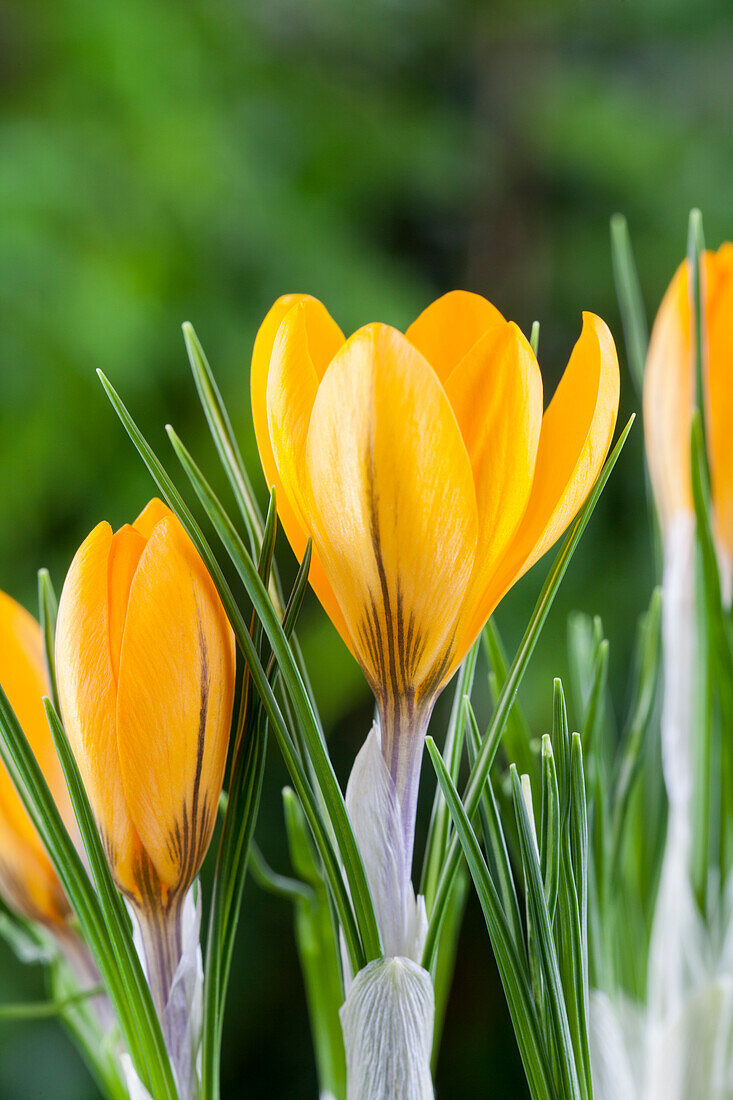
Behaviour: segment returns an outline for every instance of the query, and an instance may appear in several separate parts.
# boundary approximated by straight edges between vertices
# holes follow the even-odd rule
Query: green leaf
[[[311,896],[295,898],[295,923],[296,941],[303,974],[317,1066],[320,1095],[330,1094],[337,1100],[346,1100],[346,1061],[339,1012],[344,997],[341,970],[339,941],[325,884],[311,846],[301,808],[293,792],[285,788],[283,798],[287,836],[294,869],[309,885]]]
[[[551,922],[554,918],[558,890],[560,851],[560,805],[556,770],[550,737],[546,734],[542,740],[542,797],[540,855],[547,905]]]
[[[568,1100],[582,1096],[571,1036],[555,945],[545,898],[533,822],[530,818],[517,768],[511,764],[510,769],[513,787],[515,812],[525,875],[528,910],[536,938],[537,953],[547,1000],[549,1025],[552,1037],[555,1060],[559,1070],[562,1097]]]
[[[444,748],[451,776],[457,784],[463,749],[465,712],[463,702],[465,696],[471,697],[479,646],[478,639],[469,651],[458,672]],[[431,910],[449,836],[450,816],[439,785],[435,793],[424,858],[419,892],[424,895],[427,911]]]
[[[38,593],[39,617],[44,645],[44,653],[46,669],[51,696],[55,709],[59,711],[58,693],[56,680],[55,657],[55,634],[58,605],[54,589],[47,569],[40,569],[38,573]]]
[[[535,356],[535,358],[538,354],[540,327],[540,322],[536,319],[532,324],[531,333],[529,342]]]
[[[526,959],[526,949],[524,934],[511,866],[505,837],[490,778],[483,789],[479,808],[485,849],[487,853],[492,877],[497,883],[503,909],[513,941],[521,957]],[[466,698],[464,702],[467,719],[467,745],[470,765],[473,769],[481,744],[481,737],[470,701]]]
[[[480,751],[464,792],[464,804],[469,820],[475,813],[505,726],[520,684],[565,572],[627,438],[634,416],[627,424],[600,474],[589,496],[567,535],[544,584],[533,613],[509,672]],[[426,970],[431,968],[447,900],[461,857],[460,844],[455,836],[448,850],[436,893],[434,905],[429,916],[429,925],[423,960]]]
[[[549,1100],[556,1096],[547,1051],[527,978],[524,961],[520,956],[507,922],[497,891],[482,855],[479,844],[455,786],[432,738],[428,737],[426,743],[437,777],[445,798],[480,901],[506,997],[528,1082],[533,1100]]]
[[[114,902],[109,905],[94,889],[66,829],[41,771],[5,694],[0,687],[0,757],[47,852],[77,918],[85,941],[92,952],[119,1019],[132,1058],[139,1076],[156,1100],[175,1100],[176,1092],[160,1029],[129,929],[120,930],[116,917]],[[91,840],[87,826],[88,801],[82,787],[82,796],[74,801],[79,789],[71,793],[75,811],[78,804],[87,840]],[[72,757],[69,774],[76,772],[79,787],[78,771]],[[59,744],[69,746],[62,731]],[[47,702],[47,712],[53,711]]]
[[[60,1016],[71,1007],[80,1004],[93,998],[105,994],[105,987],[101,985],[89,989],[81,990],[59,999],[50,1001],[13,1004],[9,1003],[0,1004],[0,1022],[30,1021],[48,1019]]]
[[[611,245],[614,277],[621,313],[628,361],[639,398],[641,398],[648,345],[648,329],[639,280],[633,255],[627,222],[623,215],[615,214],[611,220]]]
[[[187,351],[199,398],[223,467],[227,475],[238,506],[248,532],[252,557],[258,558],[264,534],[263,521],[241,454],[226,407],[204,352],[193,327],[188,321],[182,327]]]
[[[154,1096],[172,1100],[177,1095],[166,1048],[151,996],[133,940],[130,918],[112,878],[88,797],[74,756],[60,720],[50,700],[44,699],[46,715],[67,786],[91,872],[103,920],[108,933],[111,950],[103,965],[97,960],[105,984],[109,986],[109,968],[116,966],[134,1016],[137,1030],[136,1045],[141,1045]]]

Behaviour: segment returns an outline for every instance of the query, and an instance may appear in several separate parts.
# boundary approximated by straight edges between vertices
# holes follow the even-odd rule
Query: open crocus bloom
[[[678,267],[657,313],[650,341],[644,381],[644,421],[647,458],[657,506],[665,535],[677,515],[693,512],[690,466],[690,426],[696,388],[689,264],[685,261]],[[716,538],[729,602],[733,571],[733,434],[730,427],[733,416],[733,244],[727,242],[716,252],[704,252],[701,270],[705,319],[703,318],[705,410]]]
[[[423,734],[435,696],[462,659],[502,595],[554,543],[581,507],[604,461],[614,431],[619,395],[619,372],[614,342],[604,322],[590,313],[553,399],[543,417],[542,379],[535,356],[522,333],[481,296],[453,291],[431,304],[403,334],[386,324],[369,324],[346,339],[321,303],[306,294],[280,297],[264,320],[255,343],[251,376],[253,420],[267,483],[277,489],[280,519],[296,555],[301,556],[309,535],[315,544],[310,580],[321,602],[365,672],[380,707],[382,751],[397,788],[408,832],[413,821]]]
[[[68,830],[75,837],[76,825],[69,797],[48,724],[42,700],[48,689],[41,632],[38,622],[12,598],[0,591],[0,683],[36,758]],[[25,917],[60,930],[71,911],[55,871],[5,768],[0,765],[0,890],[8,903]]]

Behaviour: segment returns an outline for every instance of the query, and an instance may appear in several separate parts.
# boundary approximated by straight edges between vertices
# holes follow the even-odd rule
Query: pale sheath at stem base
[[[434,994],[430,974],[419,965],[427,930],[424,898],[416,897],[410,878],[417,788],[428,711],[416,727],[394,731],[383,746],[378,726],[374,725],[357,757],[347,786],[346,804],[363,859],[386,957],[369,964],[350,981],[341,1014],[347,1063],[347,1100],[433,1100],[430,1064],[434,1021]]]
[[[200,1092],[199,1077],[199,1055],[202,1027],[203,966],[200,943],[201,904],[195,887],[189,891],[181,903],[153,916],[130,909],[133,922],[135,941],[149,984],[171,1062],[180,1100],[198,1100]],[[147,1091],[139,1081],[130,1061],[126,1058],[124,1067],[132,1100],[148,1100]]]

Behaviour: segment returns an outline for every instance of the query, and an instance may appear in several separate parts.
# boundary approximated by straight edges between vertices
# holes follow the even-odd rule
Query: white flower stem
[[[157,910],[134,910],[139,934],[139,949],[176,1080],[180,1100],[198,1100],[199,1090],[197,1055],[200,1038],[201,986],[201,954],[199,944],[199,929],[200,913],[191,892],[185,898],[177,899],[168,907]]]

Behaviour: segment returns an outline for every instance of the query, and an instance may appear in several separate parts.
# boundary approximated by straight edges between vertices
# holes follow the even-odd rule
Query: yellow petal
[[[706,268],[708,280],[707,329],[708,358],[707,369],[707,437],[711,471],[712,491],[716,536],[729,555],[733,554],[733,419],[733,244],[726,244],[716,253],[708,253]]]
[[[153,497],[148,503],[133,523],[134,530],[139,533],[146,542],[149,539],[156,526],[163,520],[168,518],[173,515],[170,508],[158,498]]]
[[[594,314],[583,313],[583,328],[562,378],[542,421],[531,494],[524,516],[495,577],[493,607],[503,595],[558,539],[583,505],[604,463],[614,432],[618,408],[620,383],[617,354],[611,334],[604,322]]]
[[[677,512],[692,510],[690,471],[690,430],[695,384],[692,357],[689,287],[687,264],[683,263],[676,272],[665,294],[652,329],[645,369],[643,400],[645,444],[650,477],[663,531]]]
[[[473,566],[477,537],[477,510],[471,465],[453,412],[438,379],[426,361],[399,332],[385,325],[373,324],[355,333],[331,363],[319,388],[311,416],[306,455],[312,498],[310,516],[316,543],[353,638],[356,653],[378,697],[433,690],[450,660],[456,622]]]
[[[126,524],[112,536],[108,565],[108,602],[110,653],[113,677],[117,681],[119,670],[119,660],[126,617],[131,584],[148,536],[143,537],[135,527]]]
[[[251,372],[251,393],[253,420],[258,448],[268,488],[276,488],[278,519],[298,561],[302,559],[310,533],[299,510],[292,499],[292,489],[286,489],[277,466],[271,440],[267,398],[271,362],[278,331],[286,316],[299,304],[306,305],[310,322],[302,366],[290,359],[297,380],[300,369],[308,380],[313,369],[319,381],[336,350],[344,341],[343,335],[319,301],[307,295],[286,295],[277,300],[262,323],[255,342]],[[310,583],[327,613],[347,644],[352,646],[346,625],[317,552],[314,547],[309,576]],[[280,383],[280,396],[284,397],[288,390],[287,382],[282,380],[283,368],[279,363],[276,368]],[[289,422],[293,417],[285,406],[285,415]],[[276,435],[282,436],[275,423]],[[286,338],[285,347],[292,342]]]
[[[117,697],[117,750],[126,803],[140,839],[161,880],[171,889],[190,886],[206,851],[215,822],[226,757],[232,710],[235,675],[234,638],[217,593],[186,533],[172,514],[154,527],[132,581],[121,651]]]
[[[0,682],[48,784],[66,825],[74,837],[76,832],[73,812],[44,711],[42,696],[48,692],[40,626],[25,609],[4,593],[0,592]],[[7,900],[25,915],[33,919],[59,920],[69,911],[59,882],[37,834],[4,767],[0,766],[0,885]]]
[[[447,293],[429,305],[407,330],[406,337],[431,365],[441,381],[445,382],[460,361],[487,332],[504,324],[504,319],[499,311],[489,302],[478,294],[458,290]]]
[[[61,708],[67,734],[74,753],[97,821],[113,874],[122,889],[133,889],[132,867],[139,852],[139,842],[125,802],[117,752],[115,678],[112,664],[109,613],[109,564],[113,538],[109,523],[99,523],[81,545],[69,569],[60,600],[56,636],[56,669]]]
[[[540,370],[529,343],[515,324],[502,321],[477,342],[445,382],[445,390],[457,419],[472,465],[478,508],[479,533],[475,567],[465,605],[459,645],[454,660],[459,662],[488,617],[495,592],[490,584],[499,562],[515,534],[525,512],[531,491],[542,418],[543,392]]]

